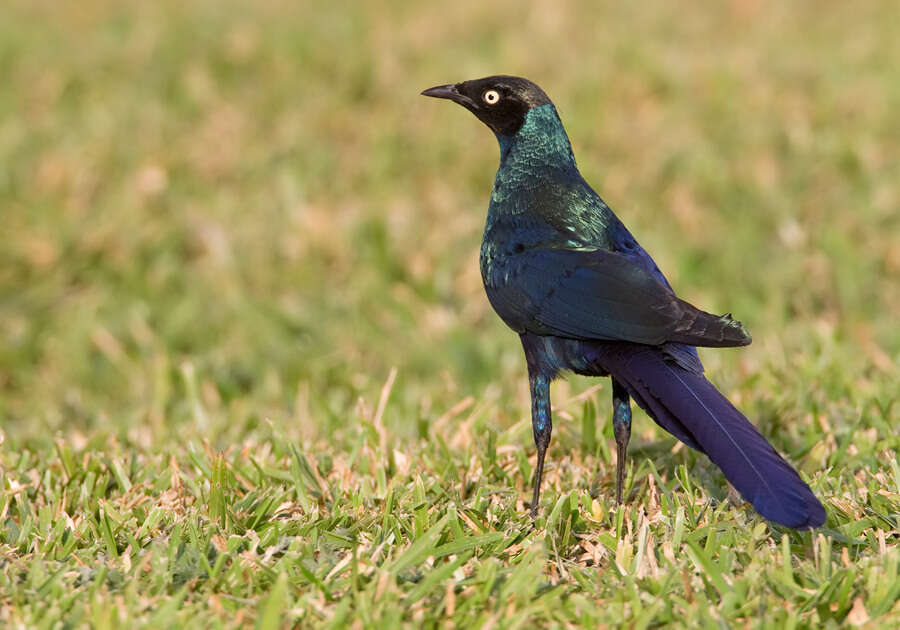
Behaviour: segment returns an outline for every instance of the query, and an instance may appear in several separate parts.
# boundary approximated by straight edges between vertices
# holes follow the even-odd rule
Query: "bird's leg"
[[[631,410],[629,394],[621,384],[613,378],[612,380],[613,426],[617,449],[616,501],[621,505],[623,498],[623,490],[625,478],[625,463],[627,448],[631,433]]]
[[[532,402],[532,418],[533,434],[537,452],[537,464],[535,474],[533,495],[531,507],[531,513],[532,519],[536,519],[538,511],[541,485],[546,451],[549,443],[552,429],[551,410],[549,391],[550,379],[540,373],[533,367],[529,365],[529,378]]]

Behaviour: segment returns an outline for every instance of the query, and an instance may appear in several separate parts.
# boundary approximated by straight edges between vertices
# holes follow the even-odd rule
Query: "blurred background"
[[[476,252],[499,153],[492,135],[464,109],[418,96],[425,87],[498,73],[523,75],[540,84],[554,100],[569,131],[582,172],[658,261],[681,296],[713,312],[732,311],[754,334],[748,349],[703,352],[711,377],[759,423],[800,424],[803,431],[857,423],[861,416],[897,417],[900,293],[900,5],[889,0],[861,3],[740,1],[688,7],[668,2],[516,1],[454,2],[452,10],[411,0],[373,3],[202,0],[143,2],[4,0],[0,12],[0,423],[9,449],[63,437],[77,444],[103,434],[146,446],[206,437],[218,446],[250,436],[270,422],[294,440],[339,440],[345,428],[370,412],[393,366],[398,373],[383,421],[398,439],[416,439],[452,406],[469,397],[483,422],[508,427],[528,417],[525,368],[517,338],[493,314],[482,290]],[[589,380],[556,385],[555,402],[588,388]],[[637,431],[652,434],[655,427],[642,416]]]

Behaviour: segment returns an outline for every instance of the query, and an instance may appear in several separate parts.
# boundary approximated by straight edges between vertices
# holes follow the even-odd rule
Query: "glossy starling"
[[[631,398],[660,426],[691,447],[706,454],[722,471],[730,483],[766,518],[792,528],[819,527],[825,522],[826,512],[805,482],[740,412],[706,379],[695,346],[723,347],[749,345],[751,338],[742,325],[729,315],[717,316],[700,310],[677,297],[656,264],[597,193],[585,182],[576,165],[572,148],[556,109],[542,89],[526,79],[509,76],[490,77],[430,88],[422,94],[454,101],[472,112],[496,134],[500,149],[500,162],[490,200],[480,257],[482,277],[491,305],[508,326],[520,335],[527,363],[532,401],[532,421],[537,457],[531,513],[537,515],[544,460],[552,429],[549,383],[564,372],[611,377],[614,433],[617,446],[616,496],[621,503],[625,474],[624,463],[631,430]]]

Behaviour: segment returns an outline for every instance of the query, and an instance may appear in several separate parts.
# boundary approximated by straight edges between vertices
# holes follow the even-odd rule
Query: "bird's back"
[[[481,250],[481,271],[488,295],[498,313],[515,331],[524,332],[524,327],[493,294],[492,287],[509,280],[513,256],[540,249],[611,252],[623,256],[670,290],[671,286],[653,259],[641,246],[611,209],[581,176],[555,110],[549,105],[546,112],[534,116],[535,140],[506,146],[501,138],[501,160],[491,197]],[[684,367],[698,373],[704,369],[693,346],[667,342],[662,349]],[[546,136],[560,135],[566,140],[547,140]],[[524,304],[529,299],[521,294],[516,297]],[[540,281],[545,277],[537,273],[533,281]]]

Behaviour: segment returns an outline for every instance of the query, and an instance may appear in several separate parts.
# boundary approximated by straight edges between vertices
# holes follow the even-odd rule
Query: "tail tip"
[[[823,505],[817,499],[814,505],[810,505],[810,513],[806,523],[803,527],[806,528],[812,529],[820,527],[825,524],[827,518],[827,514]]]
[[[798,530],[810,530],[818,528],[825,524],[827,517],[826,509],[816,497],[812,496],[802,502],[802,506],[797,506],[792,510],[779,509],[776,513],[772,513],[768,506],[760,506],[754,505],[758,512],[768,519],[787,527]]]

